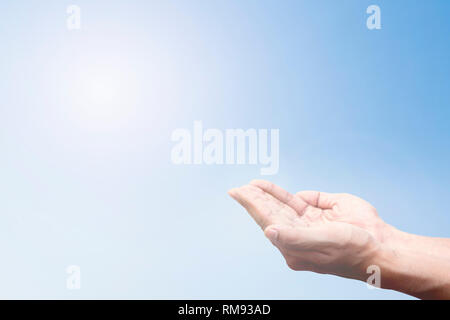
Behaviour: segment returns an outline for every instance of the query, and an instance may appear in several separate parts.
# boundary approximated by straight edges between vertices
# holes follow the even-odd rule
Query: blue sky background
[[[389,291],[367,289],[365,283],[328,276],[291,271],[244,210],[226,195],[226,190],[259,177],[259,166],[176,166],[170,162],[171,134],[175,128],[192,128],[194,119],[203,121],[204,128],[280,128],[280,171],[269,179],[293,192],[305,189],[353,193],[371,202],[384,220],[405,231],[432,236],[450,237],[450,210],[444,205],[450,197],[450,131],[448,127],[450,95],[450,1],[285,1],[36,1],[2,1],[0,5],[0,256],[0,298],[111,298],[340,299],[403,299],[409,296]],[[102,97],[83,89],[96,77],[109,83],[115,101],[113,112]],[[381,7],[382,30],[369,31],[366,26],[366,8],[373,3]],[[81,6],[81,30],[69,31],[66,27],[66,7],[72,3]],[[66,266],[75,264],[81,266],[81,290],[66,290]]]

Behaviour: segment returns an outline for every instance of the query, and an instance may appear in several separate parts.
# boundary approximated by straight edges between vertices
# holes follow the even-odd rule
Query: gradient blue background
[[[171,132],[177,128],[191,128],[194,120],[202,120],[205,128],[280,128],[280,173],[267,178],[293,192],[305,189],[353,193],[374,203],[383,219],[404,231],[432,236],[450,237],[450,212],[446,205],[450,196],[450,131],[448,126],[450,95],[450,1],[260,1],[11,1],[0,2],[0,298],[212,298],[303,299],[320,298],[401,299],[410,297],[390,291],[370,290],[361,282],[289,270],[278,252],[273,248],[244,210],[226,195],[226,190],[259,177],[259,166],[176,166],[170,162]],[[132,90],[120,93],[123,118],[107,118],[107,108],[91,119],[80,107],[90,108],[92,101],[75,90],[99,66],[110,76],[127,70]],[[70,31],[66,29],[66,7],[72,3],[81,6],[82,30]],[[366,26],[366,8],[373,3],[381,7],[382,29],[370,31]],[[81,290],[66,290],[66,267],[73,264],[81,266]]]

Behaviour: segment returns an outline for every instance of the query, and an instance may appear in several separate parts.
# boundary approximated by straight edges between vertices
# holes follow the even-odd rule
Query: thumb
[[[291,245],[300,242],[300,231],[292,227],[288,227],[279,225],[269,225],[264,231],[265,236],[276,246],[282,246]]]
[[[315,247],[317,244],[329,242],[328,236],[325,230],[314,228],[307,228],[277,225],[269,225],[264,231],[265,236],[278,248],[282,248],[296,250],[310,249]]]

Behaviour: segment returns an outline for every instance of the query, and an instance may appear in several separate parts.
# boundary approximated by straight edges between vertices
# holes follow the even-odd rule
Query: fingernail
[[[270,228],[265,231],[265,233],[266,237],[270,240],[272,241],[276,241],[278,237],[278,232],[277,230],[273,228]]]

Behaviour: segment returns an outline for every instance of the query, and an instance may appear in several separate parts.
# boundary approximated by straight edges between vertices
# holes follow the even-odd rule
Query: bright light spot
[[[120,127],[128,123],[135,114],[138,90],[136,77],[134,73],[119,65],[99,68],[94,66],[79,71],[75,80],[76,84],[72,93],[74,97],[74,110],[85,124],[91,126],[100,128],[105,126],[110,127]]]
[[[116,99],[117,99],[117,95],[120,95],[120,87],[118,79],[113,79],[105,77],[99,77],[101,78],[88,79],[87,84],[87,93],[91,102],[97,105],[104,105],[113,104]]]
[[[82,96],[84,113],[85,111],[89,116],[101,119],[102,118],[107,119],[113,117],[119,117],[126,114],[127,93],[125,85],[121,83],[119,75],[111,74],[97,75],[87,75],[83,87]],[[130,100],[132,97],[128,97]]]

